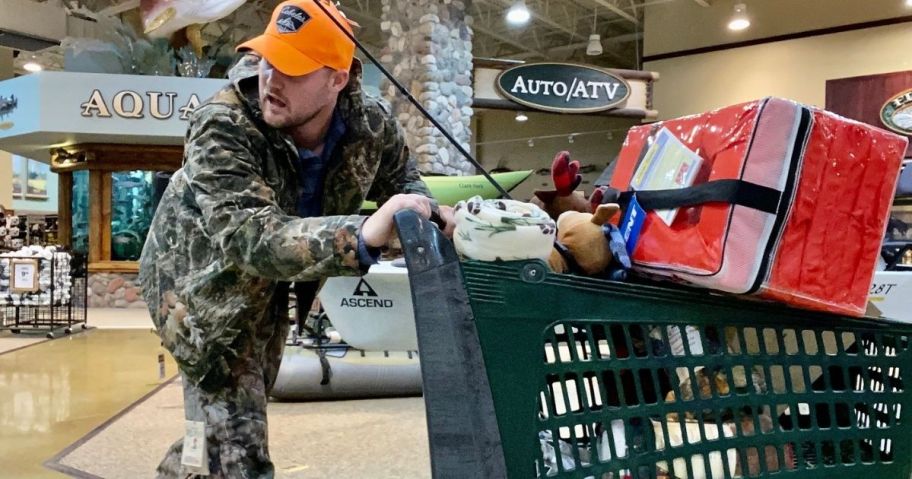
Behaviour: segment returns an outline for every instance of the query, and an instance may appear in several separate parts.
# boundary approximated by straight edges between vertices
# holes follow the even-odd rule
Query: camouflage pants
[[[274,467],[269,457],[266,407],[267,395],[276,378],[289,328],[287,317],[277,318],[268,325],[257,324],[237,340],[238,357],[231,362],[231,374],[220,387],[204,390],[183,378],[185,415],[188,420],[205,422],[209,474],[211,478],[249,479],[274,477]],[[207,477],[194,474],[181,464],[183,444],[183,438],[172,445],[157,471],[159,478]]]

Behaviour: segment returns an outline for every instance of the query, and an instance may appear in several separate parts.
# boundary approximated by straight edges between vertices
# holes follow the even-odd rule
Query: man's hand
[[[425,219],[429,219],[431,215],[431,200],[425,196],[413,194],[400,194],[392,197],[362,224],[361,236],[367,247],[379,248],[387,244],[393,236],[393,215],[402,209],[412,209]]]
[[[443,231],[447,238],[452,238],[455,229],[455,225],[454,208],[450,206],[440,205],[439,208],[439,215],[441,219],[445,222],[445,228]]]

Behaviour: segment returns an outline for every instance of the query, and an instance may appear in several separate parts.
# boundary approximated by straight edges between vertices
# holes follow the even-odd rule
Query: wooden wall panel
[[[112,214],[112,176],[110,172],[105,172],[102,176],[102,196],[97,200],[101,206],[101,256],[100,261],[111,261],[112,236],[111,226]]]
[[[58,243],[69,248],[72,244],[72,200],[73,178],[72,173],[60,173],[58,177]]]
[[[882,128],[887,128],[881,121],[880,116],[881,110],[885,103],[901,93],[912,89],[912,71],[891,73],[830,80],[826,81],[826,109],[843,116]],[[912,142],[906,154],[907,158],[912,156]]]

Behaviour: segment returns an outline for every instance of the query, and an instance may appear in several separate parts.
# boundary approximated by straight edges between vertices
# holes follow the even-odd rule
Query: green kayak
[[[458,202],[477,195],[488,200],[499,196],[495,187],[482,175],[474,176],[422,176],[422,180],[426,183],[434,197],[442,205],[454,205]],[[523,170],[511,172],[497,173],[490,174],[505,190],[510,191],[524,181],[532,174],[534,170]],[[361,208],[365,210],[374,210],[378,207],[374,202],[366,201]]]

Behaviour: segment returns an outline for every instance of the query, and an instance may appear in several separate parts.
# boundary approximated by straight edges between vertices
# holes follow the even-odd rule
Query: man
[[[158,468],[160,477],[212,476],[222,478],[272,477],[275,471],[268,455],[266,409],[267,395],[276,376],[288,332],[288,282],[313,282],[329,276],[359,274],[376,261],[379,251],[392,235],[392,215],[407,207],[428,218],[434,205],[409,156],[402,131],[385,102],[364,96],[360,88],[360,64],[353,60],[354,45],[314,1],[318,1],[349,29],[343,14],[324,0],[291,0],[278,5],[264,34],[240,46],[239,50],[253,50],[228,74],[233,83],[196,110],[189,124],[183,168],[174,175],[160,203],[141,258],[140,277],[144,295],[164,344],[178,363],[183,379],[187,435],[173,446]],[[356,215],[364,199],[376,199],[382,206],[369,218]],[[441,207],[441,216],[451,224],[452,210]]]

